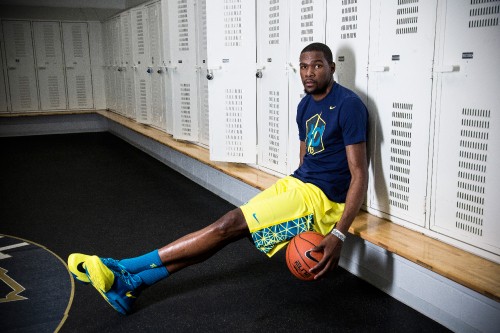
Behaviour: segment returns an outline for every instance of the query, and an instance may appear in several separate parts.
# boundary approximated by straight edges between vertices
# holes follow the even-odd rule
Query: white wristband
[[[331,233],[332,234],[342,241],[343,243],[346,237],[343,233],[336,229],[333,229]]]

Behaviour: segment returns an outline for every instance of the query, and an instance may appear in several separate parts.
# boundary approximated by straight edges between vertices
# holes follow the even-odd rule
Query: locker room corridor
[[[216,219],[233,206],[137,149],[109,133],[79,134],[1,138],[0,145],[3,158],[0,168],[3,177],[0,187],[0,234],[15,236],[44,246],[65,261],[71,252],[90,253],[118,258],[136,255],[163,245]],[[60,332],[259,332],[443,332],[448,331],[440,325],[344,270],[339,268],[322,281],[310,283],[301,282],[290,274],[285,264],[283,251],[271,259],[258,252],[249,241],[243,240],[228,246],[206,262],[186,269],[145,290],[136,303],[136,311],[127,317],[121,316],[112,309],[91,286],[76,283],[67,319]],[[2,322],[6,331],[33,331],[34,327],[19,327],[15,330],[8,324],[19,319],[14,316]],[[40,271],[36,279],[56,281],[56,277]],[[6,312],[6,304],[0,304],[1,318]],[[37,302],[36,298],[21,302]],[[34,283],[25,289],[38,287]],[[64,272],[62,279],[70,279]],[[15,251],[11,260],[16,260]]]

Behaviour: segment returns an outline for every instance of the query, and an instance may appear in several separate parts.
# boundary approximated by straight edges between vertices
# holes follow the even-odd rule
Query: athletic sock
[[[137,257],[124,259],[120,260],[119,264],[123,266],[131,273],[135,274],[150,269],[159,267],[163,267],[163,264],[160,258],[158,250],[153,251]],[[168,277],[168,271],[167,274]]]
[[[150,286],[161,280],[162,280],[169,276],[169,273],[165,266],[161,266],[156,268],[144,270],[137,274],[147,286]]]

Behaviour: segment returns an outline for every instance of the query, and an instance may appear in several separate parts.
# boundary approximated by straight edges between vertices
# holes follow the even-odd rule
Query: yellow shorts
[[[287,176],[279,180],[273,185],[260,193],[240,207],[243,212],[255,245],[259,250],[265,253],[270,257],[287,244],[291,238],[302,232],[313,230],[325,235],[331,231],[342,215],[345,204],[332,202],[326,196],[318,187],[312,184],[303,182],[291,176]]]

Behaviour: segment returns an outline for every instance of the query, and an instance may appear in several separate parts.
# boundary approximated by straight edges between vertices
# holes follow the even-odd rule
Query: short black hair
[[[331,49],[326,45],[322,43],[315,42],[310,44],[304,48],[301,52],[301,54],[305,52],[317,51],[322,52],[325,58],[329,64],[333,63],[333,57]]]

